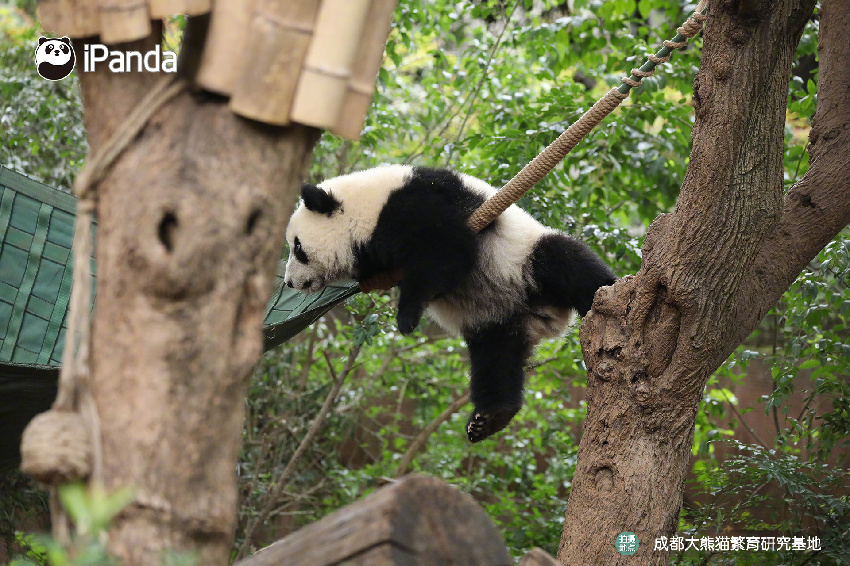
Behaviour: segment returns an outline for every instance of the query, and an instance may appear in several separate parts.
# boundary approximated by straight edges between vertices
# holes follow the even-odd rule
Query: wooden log
[[[321,0],[300,0],[296,3],[285,0],[257,0],[257,5],[252,18],[241,54],[234,54],[231,64],[241,71],[234,84],[230,105],[231,110],[243,116],[271,124],[288,125],[291,106],[302,65],[309,46]]]
[[[68,36],[73,38],[99,35],[100,26],[97,0],[39,0],[37,8],[37,13],[39,21],[45,31],[54,33],[58,36]]]
[[[563,566],[561,562],[560,562],[540,548],[534,548],[523,557],[518,564],[518,566]]]
[[[100,34],[102,43],[122,43],[146,38],[151,34],[150,17],[148,6],[146,0],[99,0],[98,5],[100,24]]]
[[[207,90],[225,95],[230,95],[241,71],[239,63],[245,56],[246,37],[254,8],[254,0],[231,0],[227,2],[216,2],[211,16],[210,29],[204,49],[200,68],[195,79],[196,84]]]
[[[211,0],[150,0],[150,7],[151,17],[155,19],[165,18],[175,14],[194,15],[200,15],[210,12],[212,4]],[[230,0],[227,2],[220,2],[220,4],[228,4],[237,0]]]
[[[318,16],[314,36],[310,44],[293,103],[290,117],[292,121],[321,128],[329,129],[337,126],[357,54],[370,4],[370,0],[323,0]]]
[[[435,478],[413,475],[380,489],[371,495],[304,528],[239,562],[236,566],[329,566],[345,564],[349,566],[443,566],[450,564],[469,566],[507,566],[513,563],[498,531],[486,514],[471,498],[444,482]]]
[[[392,27],[392,21],[396,0],[372,0],[367,14],[365,27],[354,63],[351,79],[348,84],[339,117],[335,126],[330,129],[332,133],[348,139],[358,139],[364,123],[366,115],[371,105],[376,78],[382,62],[387,39]]]

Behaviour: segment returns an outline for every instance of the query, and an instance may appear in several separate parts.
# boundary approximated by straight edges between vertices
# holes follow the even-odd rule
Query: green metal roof
[[[36,182],[0,166],[0,299],[0,363],[27,365],[58,366],[60,362],[71,281],[71,257],[70,250],[73,234],[75,199],[71,196]]]

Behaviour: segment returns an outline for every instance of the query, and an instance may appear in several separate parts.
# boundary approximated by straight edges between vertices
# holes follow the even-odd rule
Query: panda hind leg
[[[531,345],[523,317],[516,316],[506,321],[489,325],[464,334],[471,360],[471,399],[475,408],[467,421],[467,436],[472,443],[478,442],[504,429],[523,406],[524,366],[531,353]]]
[[[531,265],[532,277],[536,283],[536,289],[528,300],[532,306],[549,305],[576,310],[579,315],[584,316],[591,308],[596,291],[601,287],[612,285],[617,279],[612,270],[583,241],[558,233],[551,233],[542,237],[537,243],[531,257]]]

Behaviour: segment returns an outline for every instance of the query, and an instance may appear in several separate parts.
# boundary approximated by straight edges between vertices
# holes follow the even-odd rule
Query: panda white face
[[[287,239],[290,249],[290,256],[287,261],[284,281],[288,286],[306,292],[316,292],[335,280],[356,277],[354,246],[367,240],[371,236],[382,208],[391,192],[401,187],[410,176],[412,167],[400,165],[387,165],[326,180],[318,186],[305,184],[301,192],[302,202],[292,215],[287,228]]]
[[[346,223],[340,203],[330,193],[311,185],[305,185],[302,189],[302,203],[295,211],[288,224],[286,237],[290,248],[290,255],[287,261],[284,279],[287,286],[305,292],[317,292],[331,281],[353,276],[354,259],[350,234],[345,229]]]

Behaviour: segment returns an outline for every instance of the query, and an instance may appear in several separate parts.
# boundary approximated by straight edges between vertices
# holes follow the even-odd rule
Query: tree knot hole
[[[623,350],[622,346],[614,346],[606,350],[606,354],[611,357],[617,360],[622,360],[622,350]]]
[[[251,212],[248,217],[246,224],[245,233],[250,236],[254,231],[260,219],[262,214],[262,210],[258,208],[254,208]]]
[[[634,389],[635,396],[639,403],[644,404],[649,400],[651,395],[649,385],[645,382],[639,382]]]
[[[812,199],[810,195],[806,194],[801,194],[797,196],[801,206],[807,208],[815,208],[816,206]]]
[[[643,370],[639,370],[632,375],[630,379],[630,383],[634,385],[640,382],[646,382],[647,377],[647,373]]]
[[[596,367],[595,374],[601,381],[610,381],[612,377],[614,370],[614,365],[611,361],[607,359],[603,359]]]
[[[595,485],[598,490],[610,491],[614,486],[613,475],[613,471],[610,467],[604,466],[597,469],[595,476]]]
[[[167,252],[171,253],[174,248],[174,236],[179,224],[176,214],[172,211],[166,211],[163,215],[158,226],[158,238]]]

